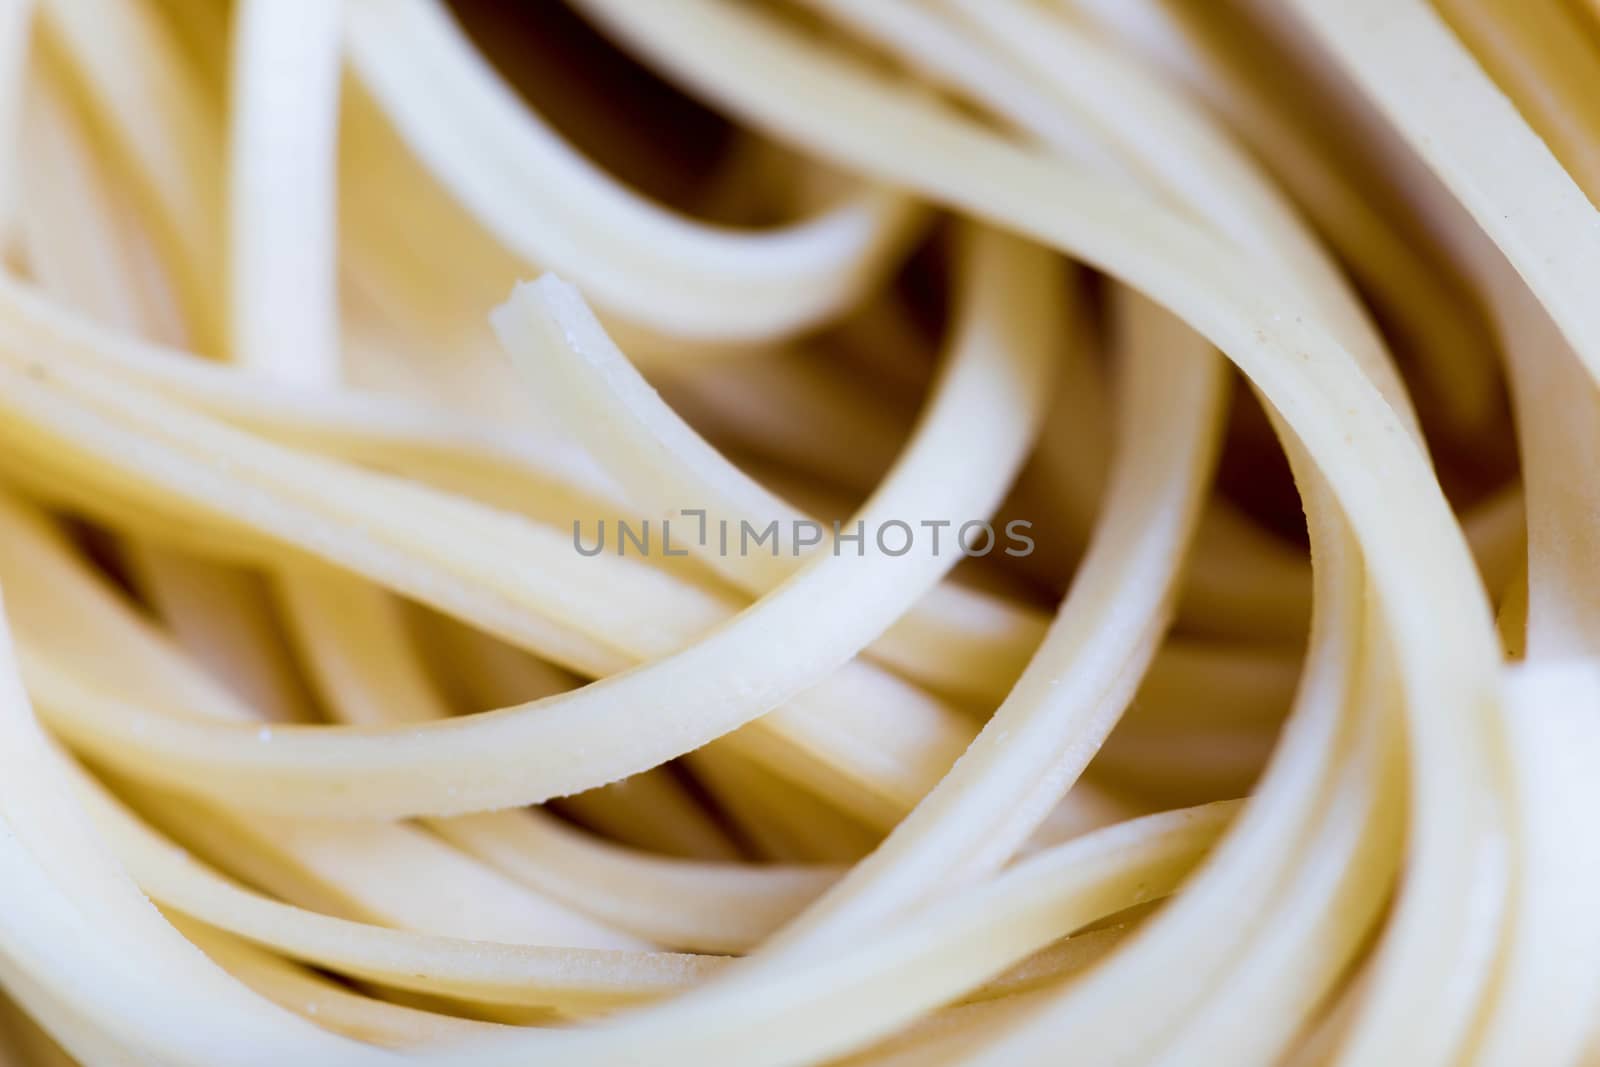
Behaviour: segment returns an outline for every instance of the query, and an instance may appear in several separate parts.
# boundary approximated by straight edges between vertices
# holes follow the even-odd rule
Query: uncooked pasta
[[[1600,1064],[1600,777],[1600,302],[1600,2],[1587,0],[0,0],[0,1064],[863,1067],[1026,1064],[1395,1067]]]

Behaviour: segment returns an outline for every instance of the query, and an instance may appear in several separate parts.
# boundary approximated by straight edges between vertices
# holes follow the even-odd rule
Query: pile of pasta
[[[3,1063],[96,1065],[967,1064],[1559,1065],[1600,1056],[1600,485],[1600,3],[1582,0],[597,0],[521,5],[435,0],[0,0],[0,975]],[[814,544],[730,545],[706,527],[815,531]],[[1026,552],[951,547],[971,525],[1027,531]]]

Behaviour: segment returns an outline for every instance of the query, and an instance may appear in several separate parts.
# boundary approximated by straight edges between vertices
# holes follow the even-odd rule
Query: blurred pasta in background
[[[1600,2],[1578,0],[0,0],[0,1063],[24,1065],[941,1065],[1567,1065],[1600,1058],[1600,473]]]

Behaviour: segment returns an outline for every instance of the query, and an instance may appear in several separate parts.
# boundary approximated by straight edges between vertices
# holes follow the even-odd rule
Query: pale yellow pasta
[[[1600,334],[1587,287],[1600,269],[1600,9],[1580,0],[873,0],[0,0],[0,886],[0,1064],[868,1067],[872,1065],[1584,1065],[1600,1050],[1600,847],[1591,842],[1600,741]]]

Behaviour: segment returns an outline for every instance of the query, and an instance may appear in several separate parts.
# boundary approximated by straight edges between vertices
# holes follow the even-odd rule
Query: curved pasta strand
[[[1304,71],[1299,63],[1284,63],[1274,40],[1241,31],[1251,24],[1233,4],[1196,5],[1182,0],[1068,0],[1055,6],[1163,71],[1219,114],[1270,170],[1316,224],[1318,232],[1350,267],[1372,300],[1419,361],[1419,376],[1455,432],[1474,432],[1493,416],[1498,393],[1493,353],[1481,337],[1478,323],[1462,310],[1460,293],[1395,217],[1392,194],[1384,198],[1371,187],[1370,161],[1351,159],[1355,146],[1332,144],[1326,127],[1342,124],[1343,114],[1328,115],[1282,76],[1287,67]]]
[[[702,951],[739,951],[758,941],[805,904],[837,876],[835,871],[796,869],[753,872],[737,864],[690,864],[623,851],[587,839],[544,813],[535,811],[504,811],[425,823],[436,834],[515,880],[614,927],[658,943]],[[356,627],[322,617],[318,632],[305,638],[319,643],[319,675],[339,677],[340,685],[324,688],[336,721],[383,724],[426,722],[447,717],[428,681],[394,669],[373,651],[395,642],[394,619],[380,616]],[[349,582],[340,579],[332,590],[349,597]],[[356,603],[375,595],[371,590],[356,588]]]
[[[572,278],[599,304],[625,318],[675,336],[711,340],[760,340],[797,332],[835,316],[883,277],[919,231],[922,212],[907,200],[885,191],[867,191],[822,215],[773,232],[741,234],[691,222],[633,195],[567,146],[501,83],[469,46],[445,12],[428,0],[351,0],[349,54],[364,83],[418,154],[486,228],[532,263]],[[527,188],[540,188],[542,200],[524,196]]]
[[[968,26],[928,5],[897,3],[856,5],[829,0],[805,0],[842,23],[856,27],[918,69],[947,82],[1049,146],[1101,173],[1150,184],[1248,247],[1294,267],[1336,320],[1348,325],[1347,334],[1387,397],[1409,417],[1409,402],[1371,326],[1330,263],[1269,184],[1206,121],[1089,40],[1068,36],[1024,6],[997,4],[953,8],[972,23]],[[1280,638],[1304,628],[1309,582],[1300,559],[1290,561],[1267,540],[1248,536],[1248,523],[1214,501],[1201,525],[1196,555],[1185,578],[1185,622],[1209,628],[1232,627]],[[1000,50],[985,49],[972,31],[991,34]]]
[[[102,790],[90,785],[83,794],[87,808],[139,885],[163,906],[317,966],[395,987],[498,1004],[553,1007],[589,1013],[677,992],[715,969],[719,958],[567,948],[536,948],[415,933],[355,922],[284,904],[234,884],[155,835]]]
[[[582,443],[645,515],[681,530],[681,551],[693,552],[717,573],[753,595],[763,595],[800,570],[804,558],[797,552],[724,551],[715,531],[723,527],[763,529],[775,521],[783,532],[808,522],[820,541],[819,552],[853,552],[837,537],[853,524],[827,529],[738,470],[682,420],[632,368],[573,289],[548,276],[536,283],[519,319],[503,315],[497,322],[505,347],[536,391],[564,397],[571,439]],[[1004,273],[1005,285],[1019,293],[1014,319],[1004,322],[970,322],[974,333],[955,344],[993,344],[1029,350],[1029,362],[1043,364],[1053,359],[1062,328],[1052,304],[1060,299],[1067,280],[1052,270],[1049,259],[1022,246],[975,238],[971,274],[974,279]],[[887,664],[905,671],[930,658],[951,675],[967,678],[994,670],[997,655],[1013,658],[1012,648],[997,649],[962,623],[988,605],[942,584],[872,646],[872,653]],[[945,555],[962,555],[959,539],[968,520],[982,524],[986,516],[935,517],[909,514],[892,518],[936,546],[942,532]],[[989,551],[994,551],[995,530],[988,526]],[[865,537],[878,537],[882,530],[862,530]]]
[[[1311,648],[1291,716],[1268,769],[1238,821],[1171,906],[1144,926],[1124,949],[1080,983],[1044,1001],[1028,1020],[992,1043],[985,1053],[997,1060],[1067,1041],[1108,1057],[1133,1056],[1139,1047],[1155,1045],[1161,1033],[1151,1021],[1177,1028],[1213,990],[1220,989],[1254,933],[1274,909],[1301,853],[1296,844],[1312,833],[1326,805],[1330,783],[1347,759],[1354,734],[1343,721],[1362,692],[1358,671],[1369,634],[1359,607],[1363,572],[1351,536],[1330,503],[1326,488],[1312,479],[1307,484],[1307,504],[1318,585]],[[1177,954],[1189,965],[1175,973],[1168,963]],[[1135,1016],[1147,1021],[1138,1027],[1128,1023]]]

